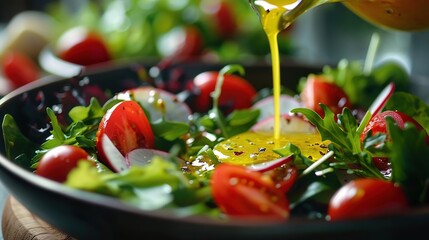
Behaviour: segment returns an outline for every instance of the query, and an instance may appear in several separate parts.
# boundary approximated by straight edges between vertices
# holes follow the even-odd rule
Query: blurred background
[[[57,51],[59,39],[65,31],[77,25],[84,26],[100,35],[106,43],[113,59],[150,59],[165,58],[178,52],[189,57],[199,56],[208,61],[227,62],[260,61],[268,60],[269,46],[256,15],[248,5],[247,0],[102,0],[95,1],[83,0],[16,0],[12,2],[0,1],[0,45],[3,50],[10,47],[10,34],[10,22],[21,12],[31,10],[43,12],[53,20],[50,25],[43,26],[40,34],[44,34],[49,44]],[[394,59],[400,62],[413,75],[429,75],[428,61],[429,41],[429,31],[415,32],[411,33],[382,29],[369,24],[355,15],[339,3],[320,6],[306,13],[293,24],[291,28],[281,34],[279,41],[281,54],[288,60],[319,65],[327,64],[336,65],[340,59],[364,60],[373,33],[378,33],[380,37],[380,44],[376,60]],[[37,65],[38,58],[32,56]],[[32,27],[36,24],[28,24]]]

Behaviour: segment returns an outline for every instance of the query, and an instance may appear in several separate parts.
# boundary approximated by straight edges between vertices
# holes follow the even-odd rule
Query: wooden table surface
[[[75,240],[75,239],[59,231],[30,212],[23,206],[12,196],[7,196],[4,206],[2,216],[2,226],[3,238],[6,240],[17,240],[15,239],[24,240]]]

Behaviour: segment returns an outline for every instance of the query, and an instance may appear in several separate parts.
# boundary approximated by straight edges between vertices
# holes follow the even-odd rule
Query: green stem
[[[376,33],[373,33],[371,38],[370,43],[366,57],[364,65],[363,71],[365,75],[369,75],[371,73],[374,63],[378,48],[380,40],[380,38],[379,34],[375,32]]]
[[[213,99],[213,107],[211,111],[212,116],[210,117],[214,120],[221,131],[222,135],[226,138],[230,137],[229,136],[225,126],[225,121],[223,115],[220,110],[219,107],[219,100],[224,79],[225,74],[232,74],[233,72],[237,72],[241,75],[244,75],[245,72],[243,67],[241,65],[231,64],[232,65],[227,65],[220,70],[219,73],[217,80],[215,89],[212,93],[211,96]]]

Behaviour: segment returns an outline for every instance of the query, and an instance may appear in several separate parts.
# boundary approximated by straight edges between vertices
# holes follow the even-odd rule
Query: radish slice
[[[260,111],[259,121],[267,118],[270,117],[274,116],[274,98],[273,96],[269,96],[256,102],[252,107],[254,109],[259,109]],[[289,95],[281,95],[280,98],[280,114],[290,114],[290,111],[295,108],[302,107],[303,107],[302,103],[293,97]]]
[[[280,120],[280,134],[295,133],[316,133],[317,131],[314,125],[313,125],[302,117],[296,115],[282,114]],[[275,122],[275,118],[272,116],[265,119],[254,125],[251,130],[257,132],[273,132]]]
[[[131,163],[131,166],[144,166],[150,163],[150,162],[155,156],[159,156],[164,158],[168,158],[170,153],[159,150],[153,149],[138,148],[128,153],[125,157],[127,161]]]
[[[101,143],[102,148],[99,149],[104,152],[102,153],[105,157],[103,163],[107,165],[112,171],[116,172],[120,172],[125,170],[129,168],[130,167],[130,163],[121,153],[116,147],[111,140],[105,133],[101,138]]]
[[[264,172],[266,172],[277,168],[292,161],[293,159],[293,155],[289,155],[289,156],[284,157],[270,161],[254,164],[247,166],[247,168],[253,171]]]
[[[156,156],[165,157],[163,158],[169,157],[169,153],[160,150],[152,149],[139,148],[131,151],[124,157],[116,147],[107,135],[104,135],[101,139],[104,153],[106,157],[106,161],[108,161],[104,163],[109,166],[114,172],[120,172],[128,169],[132,166],[145,166]],[[181,159],[177,158],[178,161],[181,161]]]
[[[377,115],[384,107],[387,102],[393,94],[395,89],[395,84],[392,82],[384,88],[376,98],[373,102],[369,108],[369,110],[372,115],[373,116]]]
[[[188,105],[183,102],[179,101],[177,97],[173,94],[167,91],[148,86],[133,89],[117,94],[116,98],[124,100],[133,100],[138,102],[150,116],[150,121],[155,122],[161,119],[164,114],[167,121],[172,121],[185,122],[186,124],[189,120],[189,117],[192,113]]]

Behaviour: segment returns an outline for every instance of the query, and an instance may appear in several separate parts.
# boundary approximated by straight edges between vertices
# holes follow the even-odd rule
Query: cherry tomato
[[[27,56],[18,52],[15,51],[11,52],[7,52],[4,56],[2,60],[3,70],[4,74],[11,83],[13,88],[19,87],[34,81],[38,79],[40,74],[40,71],[37,65]]]
[[[111,108],[104,116],[99,125],[96,138],[96,146],[100,160],[108,166],[112,167],[105,154],[105,149],[103,149],[103,145],[100,139],[105,135],[110,139],[122,155],[124,156],[131,151],[138,148],[154,148],[154,136],[148,119],[143,110],[137,102],[133,101],[123,101]]]
[[[179,42],[174,52],[173,51],[173,56],[177,57],[183,60],[186,60],[193,57],[200,56],[202,53],[204,42],[201,34],[197,28],[192,26],[186,26],[183,30],[183,37]]]
[[[289,203],[283,192],[275,188],[274,183],[268,179],[264,177],[262,173],[252,171],[242,166],[227,164],[224,163],[217,166],[212,175],[211,182],[213,198],[223,212],[228,215],[236,217],[241,217],[250,219],[255,218],[262,218],[272,220],[283,220],[289,218]]]
[[[390,110],[389,111],[385,111],[378,114],[374,116],[373,117],[369,122],[362,133],[360,137],[362,142],[364,140],[368,132],[371,131],[373,136],[377,133],[380,133],[387,134],[386,117],[391,117],[396,123],[400,128],[404,128],[406,122],[408,122],[413,123],[416,127],[418,129],[423,130],[423,127],[414,119],[410,116],[402,112]]]
[[[294,164],[292,163],[288,163],[274,169],[270,171],[264,173],[269,175],[275,184],[275,187],[281,191],[281,192],[286,193],[291,189],[296,180],[298,176],[298,170]]]
[[[211,23],[212,21],[218,37],[224,39],[228,39],[234,36],[237,32],[237,22],[230,2],[224,1],[214,1],[208,0],[207,4],[203,4],[203,12],[207,13]]]
[[[328,210],[328,214],[331,220],[333,221],[349,219],[358,219],[391,215],[405,212],[409,207],[407,199],[404,193],[400,187],[389,181],[377,179],[362,178],[350,181],[350,182],[343,186],[334,194],[329,203]]]
[[[310,75],[307,80],[306,84],[303,90],[300,95],[305,107],[313,110],[323,117],[324,115],[323,109],[320,107],[319,103],[322,103],[328,107],[335,115],[341,113],[344,107],[351,108],[351,104],[345,92],[340,87],[333,83],[327,81],[323,76],[317,75]]]
[[[90,161],[89,158],[89,154],[83,149],[79,147],[71,145],[62,145],[51,149],[43,155],[37,166],[36,170],[36,174],[58,182],[65,182],[70,171],[77,166],[78,162],[82,160]]]
[[[236,75],[225,75],[221,93],[219,100],[219,107],[225,112],[230,112],[234,110],[248,108],[252,106],[253,100],[257,93],[255,88],[247,81],[241,77]],[[211,94],[215,89],[219,72],[215,71],[207,71],[199,74],[194,78],[193,83],[199,91],[195,100],[195,104],[193,105],[193,109],[198,112],[207,112],[212,106],[212,101]]]
[[[60,58],[66,61],[77,64],[87,66],[108,61],[112,59],[108,48],[106,43],[102,37],[95,32],[83,27],[75,27],[68,30],[62,34],[57,43],[57,53]]]

